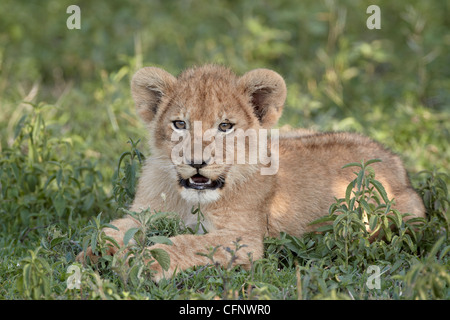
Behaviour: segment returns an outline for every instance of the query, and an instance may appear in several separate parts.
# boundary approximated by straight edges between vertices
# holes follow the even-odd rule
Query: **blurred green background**
[[[289,91],[285,111],[280,124],[322,130],[352,130],[365,133],[403,155],[409,169],[415,172],[435,166],[449,171],[449,110],[449,5],[447,1],[286,1],[116,1],[25,1],[3,0],[0,9],[0,148],[11,144],[14,126],[27,107],[22,101],[44,102],[54,106],[46,115],[48,125],[60,135],[71,137],[80,152],[85,152],[105,163],[112,164],[130,136],[136,138],[145,135],[143,127],[135,115],[129,89],[130,76],[141,66],[156,65],[176,74],[187,67],[208,62],[225,64],[240,74],[257,67],[274,69],[285,77]],[[376,3],[381,9],[381,30],[368,30],[366,7]],[[77,4],[81,10],[81,30],[66,28],[67,6]]]
[[[24,285],[33,281],[25,278],[29,266],[35,268],[31,273],[44,294],[39,297],[72,297],[66,289],[66,270],[81,249],[82,239],[94,237],[98,231],[89,219],[102,213],[104,222],[123,213],[117,212],[118,202],[111,192],[134,181],[134,175],[124,174],[112,184],[120,155],[131,147],[127,140],[145,140],[147,130],[136,115],[129,87],[131,76],[142,66],[159,66],[176,75],[187,67],[213,62],[227,65],[239,75],[254,68],[270,68],[284,76],[288,87],[287,103],[279,126],[301,127],[319,130],[349,130],[363,133],[377,140],[401,155],[429,211],[428,227],[436,237],[449,228],[447,174],[414,175],[422,170],[450,171],[450,64],[449,1],[306,0],[234,1],[170,1],[2,0],[0,6],[0,298],[31,297]],[[369,30],[366,26],[367,6],[377,4],[381,10],[381,30]],[[81,9],[81,30],[68,30],[66,8],[77,4]],[[147,155],[151,152],[142,141],[137,147]],[[38,250],[46,257],[42,261],[36,258]],[[394,290],[404,290],[395,284],[388,297]],[[429,274],[437,274],[437,269],[430,269]],[[448,287],[442,294],[448,298]]]

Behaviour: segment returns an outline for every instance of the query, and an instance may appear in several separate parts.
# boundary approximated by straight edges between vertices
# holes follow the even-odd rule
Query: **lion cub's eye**
[[[186,123],[185,121],[177,120],[172,122],[175,129],[177,129],[181,130],[186,129]]]
[[[223,132],[227,132],[229,131],[233,128],[234,124],[226,122],[224,122],[219,124],[219,130]]]

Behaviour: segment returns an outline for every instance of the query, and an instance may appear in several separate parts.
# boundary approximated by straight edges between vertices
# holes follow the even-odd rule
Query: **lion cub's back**
[[[276,176],[275,192],[271,206],[270,220],[271,234],[276,235],[281,231],[287,232],[294,235],[299,235],[309,230],[308,223],[328,213],[329,206],[334,202],[334,197],[343,198],[348,184],[356,177],[354,172],[359,170],[354,167],[342,169],[347,163],[365,161],[377,158],[383,161],[371,165],[375,171],[376,177],[385,187],[389,197],[400,198],[411,192],[414,202],[419,201],[417,195],[411,188],[407,174],[399,157],[385,148],[380,144],[362,135],[344,132],[328,133],[313,133],[305,131],[301,131],[297,134],[290,133],[280,136],[280,161],[279,170]],[[404,210],[410,210],[409,206],[404,206]]]
[[[302,172],[312,174],[318,178],[322,177],[328,180],[325,176],[337,174],[346,176],[350,172],[354,178],[352,173],[356,169],[345,170],[341,168],[351,162],[357,162],[366,161],[372,159],[381,159],[382,163],[375,163],[371,165],[376,169],[376,174],[383,175],[388,173],[402,184],[408,183],[407,175],[400,158],[383,146],[367,137],[356,133],[342,132],[311,133],[306,131],[300,131],[298,134],[280,135],[280,165],[280,170],[285,169],[289,170],[291,166]]]

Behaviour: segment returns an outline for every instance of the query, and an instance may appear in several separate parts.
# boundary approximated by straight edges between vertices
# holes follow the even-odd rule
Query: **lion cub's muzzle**
[[[190,166],[190,173],[195,173],[189,177],[184,177],[179,174],[179,182],[181,187],[188,188],[198,190],[213,190],[218,188],[222,188],[224,185],[224,179],[220,178],[220,176],[216,179],[211,179],[211,172],[208,172],[207,165],[204,161],[203,163],[199,164],[190,164],[186,167]],[[183,170],[184,172],[188,170]]]

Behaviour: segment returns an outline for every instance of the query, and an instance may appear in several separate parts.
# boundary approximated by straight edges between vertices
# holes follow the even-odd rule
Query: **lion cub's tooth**
[[[189,178],[189,182],[193,184],[195,184],[195,183],[192,178]]]

